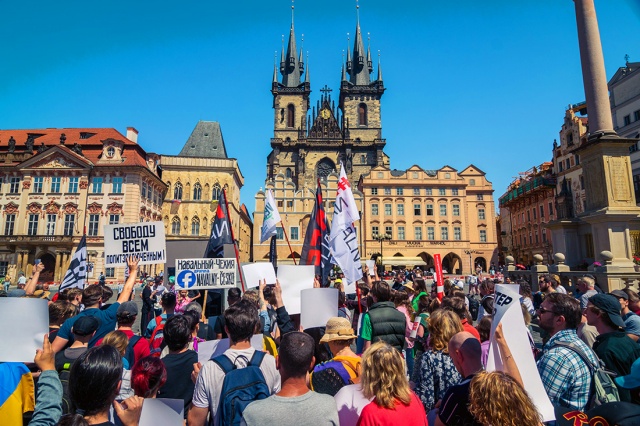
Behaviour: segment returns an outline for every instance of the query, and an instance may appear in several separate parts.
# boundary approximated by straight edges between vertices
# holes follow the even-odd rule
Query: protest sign
[[[344,293],[348,295],[349,294],[356,294],[357,292],[356,286],[357,282],[349,282],[345,279],[343,279]]]
[[[143,404],[139,422],[139,426],[182,426],[184,423],[184,400],[180,399],[156,398],[145,398]]]
[[[43,299],[29,298],[0,298],[0,321],[3,325],[0,329],[0,362],[33,362],[37,349],[42,349],[44,337],[49,331],[49,319],[47,301]]]
[[[223,339],[213,340],[198,343],[198,361],[203,364],[212,358],[223,354],[230,346],[230,341],[228,337]],[[251,346],[257,350],[263,351],[263,334],[256,334],[251,339]]]
[[[498,347],[494,336],[495,330],[499,323],[502,323],[504,337],[522,378],[524,386],[545,422],[555,420],[554,410],[541,381],[531,347],[527,329],[524,321],[520,304],[519,285],[496,285],[494,306],[495,312],[491,330],[490,346],[486,367],[487,371],[503,371],[504,369]]]
[[[268,262],[258,262],[249,264],[242,265],[242,269],[247,287],[247,288],[258,287],[261,280],[266,280],[266,284],[276,284],[276,277],[275,270],[272,263]]]
[[[210,258],[208,259],[176,259],[175,280],[176,287],[183,289],[191,289],[195,290],[206,289],[231,288],[236,287],[236,258]]]
[[[435,274],[434,278],[435,280],[437,291],[437,298],[441,301],[444,296],[444,280],[442,268],[441,255],[439,254],[434,254]]]
[[[370,277],[371,276],[375,276],[376,270],[375,271],[376,266],[375,264],[375,260],[371,259],[372,260],[366,260],[365,262],[367,267],[368,267]]]
[[[286,309],[289,314],[299,314],[301,310],[300,294],[301,290],[313,288],[315,269],[314,265],[281,265],[278,269],[278,277],[282,290],[282,298],[285,305]]]
[[[326,326],[327,321],[332,317],[337,317],[338,313],[338,290],[334,288],[309,288],[301,291],[301,325],[303,329]]]
[[[140,258],[139,265],[156,264],[166,263],[166,245],[164,227],[163,222],[143,222],[141,223],[109,225],[105,225],[104,230],[105,267],[123,266],[127,266],[126,259],[129,256],[136,256]]]

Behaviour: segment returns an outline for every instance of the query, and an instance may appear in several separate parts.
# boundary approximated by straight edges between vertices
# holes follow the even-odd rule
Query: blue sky
[[[139,129],[139,142],[147,151],[177,155],[198,120],[220,121],[229,156],[237,158],[246,181],[241,198],[251,212],[255,207],[254,195],[264,183],[273,119],[271,87],[274,53],[281,50],[281,36],[289,34],[291,2],[283,0],[232,2],[109,1],[100,3],[83,1],[37,2],[0,2],[0,110],[0,129],[59,127],[113,127],[125,134],[127,125]],[[392,168],[405,169],[415,164],[430,170],[449,165],[460,170],[472,163],[486,172],[498,198],[517,174],[550,159],[552,144],[558,134],[567,104],[584,101],[573,0],[505,1],[469,1],[409,0],[402,2],[364,0],[360,2],[360,23],[365,36],[370,32],[372,55],[380,51],[386,92],[382,99],[383,134]],[[337,100],[343,51],[347,48],[347,32],[353,37],[355,26],[355,2],[343,0],[298,0],[295,5],[295,28],[299,47],[304,33],[304,50],[309,54],[312,106],[320,96],[319,89],[327,83]],[[608,77],[613,75],[628,53],[633,61],[640,61],[637,36],[640,23],[640,0],[596,0]]]

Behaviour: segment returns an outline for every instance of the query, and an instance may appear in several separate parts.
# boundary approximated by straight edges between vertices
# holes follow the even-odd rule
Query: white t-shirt
[[[341,426],[355,426],[357,423],[361,413],[365,406],[369,404],[370,400],[365,398],[361,389],[361,384],[353,384],[345,386],[338,391],[334,397],[337,407],[339,420]]]
[[[225,375],[223,371],[217,364],[212,361],[207,361],[201,369],[196,382],[192,402],[195,407],[204,408],[208,408],[213,419],[213,426],[219,425],[218,407],[220,400],[220,395]],[[272,394],[279,392],[281,385],[281,378],[275,364],[275,358],[269,354],[265,354],[264,358],[260,366],[260,369],[264,376],[266,383]],[[238,367],[245,367],[247,363],[252,357],[255,351],[254,347],[240,350],[234,349],[228,349],[223,353]]]

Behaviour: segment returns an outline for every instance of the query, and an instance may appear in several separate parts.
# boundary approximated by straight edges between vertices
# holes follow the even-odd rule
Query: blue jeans
[[[9,293],[10,283],[4,283],[4,289],[7,293],[8,291]]]
[[[407,348],[403,350],[403,351],[407,367],[407,369],[409,376],[411,376],[413,371],[414,363],[414,359],[413,348],[409,349],[410,348]]]

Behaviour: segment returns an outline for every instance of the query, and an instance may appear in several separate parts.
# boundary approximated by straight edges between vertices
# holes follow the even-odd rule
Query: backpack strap
[[[577,354],[589,368],[592,373],[601,366],[595,364],[591,361],[583,350],[572,342],[570,343],[558,341],[551,347],[562,347],[567,348],[571,350]]]
[[[260,367],[261,364],[265,356],[265,352],[260,351],[256,350],[253,355],[247,366],[251,366]]]
[[[237,368],[235,364],[225,355],[224,354],[217,357],[210,359],[215,363],[222,369],[225,374],[225,375],[234,370]]]

